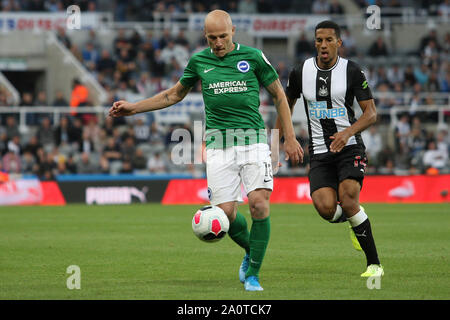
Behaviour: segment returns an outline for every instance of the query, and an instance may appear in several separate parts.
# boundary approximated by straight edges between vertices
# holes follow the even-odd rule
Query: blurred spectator
[[[42,145],[39,140],[38,136],[35,135],[30,138],[29,142],[25,145],[24,149],[24,153],[31,153],[36,160],[38,159],[38,150],[42,148]]]
[[[421,39],[420,43],[419,50],[418,49],[419,54],[423,52],[425,48],[428,44],[430,41],[434,41],[436,45],[437,50],[440,50],[440,45],[438,39],[437,31],[435,29],[431,29],[428,34]]]
[[[425,89],[429,92],[439,92],[440,90],[440,84],[436,73],[432,72],[431,72],[428,80],[425,86]]]
[[[150,70],[150,66],[148,58],[143,50],[139,50],[137,54],[136,61],[135,60],[136,68],[136,72],[140,74],[141,74]]]
[[[96,48],[95,48],[93,43],[92,42],[88,42],[82,50],[82,57],[83,61],[85,64],[90,62],[96,65],[98,61],[100,58],[100,54]]]
[[[108,50],[104,49],[101,54],[101,56],[97,63],[97,70],[102,73],[106,74],[107,76],[111,77],[116,67],[116,63],[114,59],[112,58],[110,53]]]
[[[39,174],[39,179],[48,181],[49,180],[54,180],[55,178],[56,173],[57,169],[57,165],[51,153],[43,153],[43,158],[39,165],[39,169],[38,176]]]
[[[21,161],[20,156],[11,151],[8,151],[1,159],[2,163],[2,167],[5,172],[10,173],[21,173]]]
[[[55,142],[57,146],[62,145],[60,144],[65,143],[69,144],[70,140],[69,142],[70,132],[69,121],[67,117],[62,117],[58,125],[55,129],[54,131],[55,135]]]
[[[90,174],[97,173],[98,171],[98,166],[90,160],[89,154],[85,152],[84,151],[81,155],[79,160],[77,164],[77,173],[82,174]]]
[[[115,138],[110,137],[107,141],[107,144],[103,150],[103,156],[110,162],[115,161],[119,161],[123,158],[122,157],[121,151],[119,146],[114,139]]]
[[[404,114],[402,115],[401,115],[400,119],[397,123],[395,130],[396,143],[396,147],[398,147],[401,145],[407,145],[407,143],[408,137],[411,131],[411,128],[409,122],[409,116],[405,114]]]
[[[8,142],[7,146],[7,150],[12,152],[16,154],[17,155],[21,155],[22,151],[21,153],[22,150],[20,142],[20,135],[16,135],[12,137],[12,139]]]
[[[186,49],[186,48],[179,45],[176,45],[174,41],[170,40],[165,47],[161,52],[161,58],[167,66],[171,65],[172,61],[172,59],[175,59],[178,64],[184,69],[187,65],[187,63],[189,59],[189,54]]]
[[[312,4],[312,6],[311,10],[313,14],[326,14],[330,13],[330,5],[327,0],[314,0]]]
[[[405,88],[412,88],[417,81],[415,76],[413,67],[412,65],[408,65],[405,69],[404,74],[404,82]]]
[[[31,152],[27,151],[25,152],[24,152],[21,158],[21,169],[22,173],[27,174],[32,174],[36,173],[34,171],[36,167],[37,163],[35,158]]]
[[[395,63],[392,67],[387,70],[387,77],[391,83],[395,84],[396,83],[403,83],[405,75],[404,74],[399,65],[399,64]]]
[[[298,61],[302,61],[306,58],[313,55],[314,49],[312,41],[309,41],[306,37],[305,33],[303,32],[302,32],[296,44],[296,57]]]
[[[78,150],[81,153],[85,153],[89,155],[90,153],[95,152],[95,145],[93,141],[93,137],[90,135],[88,131],[84,131],[82,135],[82,140]]]
[[[414,158],[421,155],[421,152],[425,150],[426,144],[426,137],[423,133],[421,129],[416,126],[412,128],[411,133],[408,137],[408,142],[407,142],[412,158]]]
[[[54,147],[55,143],[55,135],[54,130],[51,125],[50,119],[48,117],[44,117],[41,122],[41,124],[39,128],[38,129],[37,134],[39,141],[43,146],[45,150],[50,150]]]
[[[381,135],[378,130],[378,125],[373,125],[361,133],[366,150],[369,162],[369,166],[373,166],[378,167],[378,156],[380,152],[383,148],[383,143]]]
[[[87,124],[83,128],[83,133],[85,133],[91,138],[93,142],[98,142],[98,139],[100,135],[100,127],[97,123],[97,121],[98,121],[96,116],[94,116],[90,118]]]
[[[136,123],[134,127],[134,131],[136,139],[137,144],[144,143],[148,142],[150,137],[150,129],[149,125],[146,124],[144,118],[141,117],[136,120]]]
[[[280,81],[283,86],[285,89],[288,81],[289,75],[290,70],[288,70],[285,62],[284,61],[280,61],[277,65],[276,70],[279,77]]]
[[[66,167],[67,171],[71,174],[76,174],[77,172],[77,165],[73,156],[74,155],[69,155],[69,156],[66,163]]]
[[[428,72],[428,68],[426,64],[421,64],[420,68],[416,67],[414,70],[414,76],[417,81],[421,86],[425,86],[428,81],[429,76]]]
[[[124,174],[129,174],[133,173],[133,169],[132,164],[129,158],[127,157],[123,160],[122,165],[122,166],[119,172],[119,173]]]
[[[258,8],[258,12],[261,13],[271,13],[273,9],[273,8],[269,0],[258,0],[257,6]]]
[[[22,98],[19,106],[28,107],[34,106],[34,98],[32,93],[28,92],[23,92],[22,94]],[[34,113],[27,113],[26,116],[26,124],[29,125],[37,125],[39,121],[38,120],[38,116]]]
[[[150,144],[151,144],[153,148],[158,148],[163,149],[164,147],[164,136],[163,132],[160,128],[156,122],[153,122],[151,126],[150,133]]]
[[[345,11],[343,7],[339,2],[338,0],[331,0],[331,2],[329,6],[329,13],[332,14],[336,14],[341,15],[345,13]]]
[[[81,106],[87,106],[89,93],[88,88],[84,85],[77,79],[74,79],[72,85],[73,91],[72,89],[70,104],[71,107],[75,109],[71,112],[72,116],[77,114],[75,110],[76,107]]]
[[[448,0],[444,0],[439,6],[437,12],[438,10],[438,15],[446,19],[446,21],[448,21],[450,17],[450,1]]]
[[[131,43],[127,37],[126,34],[126,30],[124,29],[118,29],[116,37],[113,42],[113,46],[114,54],[117,56],[119,56],[121,52],[125,49],[127,52],[131,47]]]
[[[110,172],[110,167],[108,159],[104,156],[102,154],[99,161],[100,173],[105,174],[109,174]]]
[[[151,62],[151,70],[153,77],[160,78],[164,76],[165,72],[166,64],[164,60],[161,56],[161,51],[162,50],[158,49],[154,51],[154,58]]]
[[[1,130],[2,128],[0,127],[0,156],[3,156],[7,151],[7,141],[8,141],[7,137],[6,132],[5,132]],[[1,173],[1,169],[0,167],[0,171]],[[1,164],[1,160],[0,162]]]
[[[82,139],[83,128],[81,119],[77,118],[75,118],[74,117],[72,126],[70,127],[69,136],[69,141],[70,143],[75,145],[77,149],[81,143]]]
[[[64,98],[64,95],[62,91],[61,90],[57,90],[55,95],[55,99],[53,101],[52,105],[56,107],[65,107],[69,106],[69,105],[68,101]]]
[[[436,42],[434,40],[430,40],[423,50],[422,55],[424,65],[425,64],[429,66],[431,66],[432,63],[437,61],[439,57],[439,50],[438,50]]]
[[[387,56],[388,55],[388,51],[387,46],[383,38],[382,37],[378,37],[376,41],[371,45],[368,51],[368,55],[372,56],[373,57]]]
[[[340,47],[344,49],[345,49],[345,55],[348,56],[355,56],[357,55],[357,51],[356,42],[352,35],[351,34],[349,29],[347,28],[342,28],[341,38],[343,43],[344,44]]]
[[[158,152],[153,154],[152,154],[149,159],[147,164],[147,168],[149,169],[151,173],[165,173],[166,171],[166,163],[161,156],[162,155]]]
[[[430,168],[434,168],[440,170],[444,169],[447,166],[448,154],[449,153],[444,150],[440,149],[438,149],[435,141],[430,141],[427,145],[427,149],[423,155],[423,164],[425,165],[426,169]]]
[[[38,107],[45,107],[49,106],[49,104],[47,98],[46,92],[42,90],[38,92],[34,105]],[[35,114],[37,121],[39,122],[40,119],[44,117],[49,117],[47,118],[52,119],[52,114],[50,113],[37,113],[39,114]]]
[[[183,29],[180,29],[177,35],[174,40],[176,45],[177,45],[181,46],[185,48],[189,51],[190,49],[190,44],[188,40],[187,40]]]
[[[5,129],[7,141],[13,138],[15,136],[20,135],[20,133],[17,125],[16,118],[13,116],[8,116],[6,120],[6,127]]]
[[[450,72],[447,72],[445,76],[446,77],[442,79],[440,83],[441,92],[446,92],[446,93],[450,92]]]
[[[237,10],[239,14],[254,14],[258,13],[257,6],[257,4],[255,0],[240,0],[238,4],[238,10]]]
[[[173,41],[171,34],[169,29],[164,29],[162,35],[159,40],[159,45],[158,49],[162,50],[167,46],[170,41]]]
[[[132,159],[132,167],[137,170],[145,170],[147,167],[147,159],[144,154],[142,149],[138,148],[137,148],[135,153]]]
[[[131,159],[134,155],[136,151],[136,147],[135,140],[133,136],[127,136],[124,140],[124,141],[121,148],[121,153],[123,158]]]

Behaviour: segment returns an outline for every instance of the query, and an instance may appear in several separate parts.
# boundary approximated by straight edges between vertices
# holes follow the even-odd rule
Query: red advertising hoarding
[[[362,203],[372,202],[385,203],[433,203],[448,202],[450,198],[447,194],[450,188],[450,175],[428,176],[420,175],[418,176],[367,176],[364,180],[364,186],[360,198]],[[192,180],[170,180],[162,201],[163,204],[204,204],[208,203],[207,183],[205,179],[196,179]],[[304,177],[294,178],[274,178],[274,190],[271,197],[271,203],[311,203],[311,199],[309,193],[309,183],[308,178]],[[247,201],[246,197],[243,197],[245,202]]]

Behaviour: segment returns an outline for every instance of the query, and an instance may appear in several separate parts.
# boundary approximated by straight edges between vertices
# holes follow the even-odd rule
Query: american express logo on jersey
[[[347,111],[345,107],[335,107],[331,109],[327,109],[327,102],[325,101],[308,101],[308,108],[309,116],[310,118],[319,119],[332,119],[337,118],[344,117],[347,115]]]
[[[225,81],[227,82],[222,82],[210,83],[208,89],[214,89],[214,94],[230,93],[234,93],[246,91],[248,90],[246,81]]]

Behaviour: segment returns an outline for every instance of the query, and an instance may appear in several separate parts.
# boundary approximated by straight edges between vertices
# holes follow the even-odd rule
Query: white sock
[[[338,204],[337,203],[336,212],[335,212],[333,217],[330,221],[330,222],[334,222],[336,221],[342,216],[343,212],[341,206]]]
[[[347,219],[352,227],[355,227],[359,225],[365,221],[368,217],[365,212],[361,209],[360,211],[351,217]]]

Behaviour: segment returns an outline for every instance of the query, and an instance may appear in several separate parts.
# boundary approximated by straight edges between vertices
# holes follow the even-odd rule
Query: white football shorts
[[[248,194],[253,190],[261,188],[273,190],[273,178],[270,152],[268,144],[262,143],[240,146],[234,146],[223,149],[207,149],[206,166],[209,199],[212,205],[216,205],[227,202],[235,201],[242,202],[241,183],[243,184],[245,192]]]

